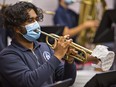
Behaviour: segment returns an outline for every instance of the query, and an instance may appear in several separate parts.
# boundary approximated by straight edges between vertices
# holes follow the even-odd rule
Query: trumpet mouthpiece
[[[38,33],[42,31],[40,29],[36,29],[35,28],[34,32]]]

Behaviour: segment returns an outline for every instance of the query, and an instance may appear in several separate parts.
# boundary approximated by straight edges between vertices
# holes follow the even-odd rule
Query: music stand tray
[[[70,84],[72,80],[70,77],[69,79],[68,79],[61,81],[55,83],[47,86],[48,87],[69,87]]]
[[[101,43],[114,42],[114,29],[112,28],[108,28],[104,29],[104,31],[102,31],[99,29],[97,30],[94,38],[93,43]]]
[[[64,30],[64,26],[41,26],[41,30],[49,34],[53,33],[54,34],[61,36],[62,36],[62,34]],[[40,38],[37,40],[40,42],[46,42],[46,35],[41,34]],[[51,42],[52,42],[52,41],[51,40]]]

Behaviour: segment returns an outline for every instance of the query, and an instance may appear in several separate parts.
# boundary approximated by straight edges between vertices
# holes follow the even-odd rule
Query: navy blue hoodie
[[[0,74],[2,78],[2,86],[5,87],[47,87],[48,84],[51,84],[57,81],[62,80],[69,78],[72,78],[72,84],[75,80],[76,74],[76,67],[74,63],[73,64],[69,64],[65,62],[63,62],[59,60],[55,57],[52,49],[45,43],[34,42],[34,50],[32,51],[24,47],[20,44],[14,41],[14,42],[12,41],[11,45],[6,48],[2,51],[1,50],[0,57]]]

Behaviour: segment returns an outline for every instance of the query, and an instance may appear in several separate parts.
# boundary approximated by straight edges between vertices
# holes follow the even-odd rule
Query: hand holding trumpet
[[[56,40],[55,38],[55,42],[53,47],[54,51],[54,55],[59,59],[61,60],[65,55],[68,50],[69,47],[72,41],[72,39],[69,39],[69,35],[64,35],[66,36],[60,36],[59,39]]]
[[[69,56],[72,55],[70,54],[77,55],[77,53],[74,48],[70,47],[70,45],[72,41],[72,39],[69,39],[69,35],[64,35],[66,36],[60,36],[58,40],[55,40],[55,43],[53,47],[54,51],[54,55],[60,60],[66,55],[66,56],[65,60],[69,63],[71,64],[74,60],[74,58]]]
[[[66,59],[65,57],[66,62],[69,62],[67,63],[72,64],[74,61],[74,57],[69,56],[72,55],[77,55],[77,52],[74,48],[70,47],[69,48],[66,54]]]

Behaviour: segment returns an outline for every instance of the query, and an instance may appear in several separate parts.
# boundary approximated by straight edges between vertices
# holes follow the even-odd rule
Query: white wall
[[[70,6],[71,9],[78,13],[79,13],[79,4],[80,6],[79,2],[75,3]],[[105,0],[107,4],[108,9],[113,9],[114,4],[114,0]],[[76,0],[78,1],[80,0]]]
[[[32,2],[33,3],[37,6],[45,10],[54,11],[55,11],[55,10],[57,7],[57,0],[31,0]],[[44,25],[53,25],[53,20],[52,22],[53,15],[44,15],[45,17],[44,16],[44,21],[41,23],[39,24]],[[13,4],[19,1],[20,0],[6,0],[6,4]],[[0,3],[3,3],[3,0],[0,0]]]
[[[54,11],[55,11],[56,7],[57,9],[58,2],[57,4],[58,0],[32,0],[33,3],[39,7],[45,10]],[[53,15],[45,15],[44,20],[42,23],[39,24],[44,25],[50,25],[48,26],[53,25],[53,20],[52,22]],[[72,4],[70,7],[71,9],[78,13],[79,13],[79,3],[74,3],[76,4]],[[113,7],[113,0],[106,0],[109,10],[110,9],[114,8]],[[6,4],[13,4],[17,2],[18,1],[20,0],[5,0],[6,2]],[[0,3],[4,2],[2,1],[4,0],[0,0]]]

